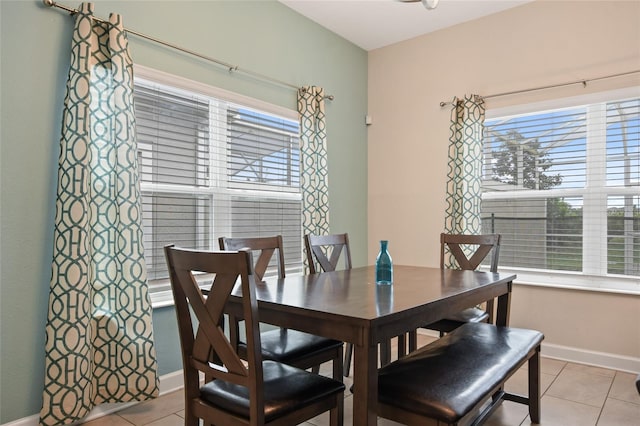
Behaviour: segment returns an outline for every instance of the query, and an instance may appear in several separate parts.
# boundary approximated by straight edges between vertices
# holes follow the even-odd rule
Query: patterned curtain
[[[301,131],[301,171],[303,232],[321,235],[329,233],[329,208],[328,175],[325,114],[324,109],[324,89],[312,86],[301,88],[298,92],[298,111],[300,115]]]
[[[481,185],[483,161],[482,156],[482,143],[485,111],[483,99],[476,95],[469,95],[461,99],[453,98],[451,117],[447,180],[447,203],[445,219],[445,232],[456,234],[479,234],[481,230]],[[453,259],[449,257],[446,267],[455,267]]]
[[[44,425],[67,424],[83,418],[97,404],[105,402],[124,402],[148,399],[158,395],[158,380],[145,266],[143,255],[140,198],[137,166],[133,104],[133,68],[120,15],[111,14],[108,24],[92,19],[93,4],[83,3],[77,16],[72,39],[71,61],[65,100],[59,162],[52,270],[46,331],[45,379],[40,423]]]

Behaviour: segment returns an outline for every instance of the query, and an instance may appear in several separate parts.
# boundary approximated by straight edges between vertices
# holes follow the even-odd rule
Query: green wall
[[[1,165],[0,170],[1,199],[0,204],[0,424],[39,413],[44,372],[44,330],[46,318],[55,203],[56,171],[64,94],[73,21],[66,13],[44,7],[40,0],[0,1],[0,94]],[[367,52],[331,33],[275,1],[111,1],[96,0],[95,15],[107,19],[110,12],[122,13],[126,27],[295,85],[316,85],[324,87],[336,99],[327,103],[327,118],[332,232],[349,232],[355,265],[367,264],[367,134],[364,120],[367,104]],[[129,37],[133,62],[295,109],[295,91],[238,74],[230,75],[226,70],[210,63],[133,36]],[[171,307],[154,310],[153,316],[160,375],[181,369],[174,312]],[[76,8],[80,3],[60,0],[62,4]]]

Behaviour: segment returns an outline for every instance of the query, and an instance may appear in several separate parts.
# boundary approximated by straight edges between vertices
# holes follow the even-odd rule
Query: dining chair
[[[250,251],[211,252],[182,249],[166,245],[165,252],[175,304],[182,352],[185,398],[185,426],[197,426],[201,418],[204,424],[231,425],[280,425],[299,424],[329,410],[331,426],[341,426],[343,422],[344,386],[342,382],[272,360],[264,360],[262,355],[255,282]],[[241,358],[224,332],[224,307],[239,279],[242,292],[242,306],[246,337],[246,357]],[[208,295],[203,295],[197,281],[208,273],[214,276]],[[201,375],[205,377],[204,384],[200,380]]]
[[[341,254],[344,259],[344,269],[351,269],[352,265],[348,234],[318,235],[308,234],[304,236],[306,255],[309,267],[310,274],[315,274],[321,270],[326,272],[335,271],[340,260]]]
[[[497,273],[501,238],[500,234],[471,235],[465,234],[452,234],[440,233],[440,268],[445,269],[447,251],[461,270],[476,270],[483,261],[490,255],[489,271]],[[493,316],[494,304],[492,299],[485,303],[485,308],[476,307],[468,308],[441,320],[420,327],[438,331],[441,337],[447,333],[466,323],[473,322],[493,322]],[[415,350],[417,346],[417,336],[414,332],[409,334],[409,352]]]
[[[340,261],[340,257],[344,258],[344,269],[352,269],[352,264],[348,233],[341,234],[318,235],[310,234],[306,234],[304,238],[306,255],[310,273],[329,272],[336,270]],[[346,378],[350,373],[351,362],[353,355],[353,344],[347,341],[343,366],[343,373]],[[380,344],[380,354],[381,366],[390,362],[391,356],[390,342],[388,341]],[[405,335],[398,336],[399,341],[398,346],[405,346]]]
[[[236,238],[222,237],[218,238],[220,250],[239,250],[245,248],[250,249],[256,258],[254,268],[254,274],[259,281],[262,281],[272,259],[274,254],[276,254],[277,266],[277,271],[279,278],[285,278],[285,267],[283,243],[281,234],[270,237],[260,237]]]
[[[299,368],[306,369],[311,368],[313,372],[318,373],[321,364],[331,360],[333,369],[333,378],[342,381],[343,363],[343,342],[287,328],[272,328],[261,332],[262,354],[264,358],[292,365]],[[261,237],[239,238],[219,237],[219,246],[221,250],[235,250],[248,249],[258,257],[254,266],[256,279],[262,281],[273,256],[277,255],[277,269],[279,278],[285,279],[285,269],[283,243],[281,235],[270,237]],[[246,344],[239,336],[239,323],[235,318],[230,317],[229,325],[231,341],[237,343],[240,354],[244,356],[246,349]]]
[[[352,265],[348,233],[338,234],[322,235],[306,234],[304,237],[306,256],[310,274],[314,274],[322,271],[326,272],[335,271],[338,266],[341,257],[344,257],[344,269],[351,269]],[[343,368],[343,373],[345,377],[349,377],[352,356],[353,352],[353,343],[347,343],[346,346]]]

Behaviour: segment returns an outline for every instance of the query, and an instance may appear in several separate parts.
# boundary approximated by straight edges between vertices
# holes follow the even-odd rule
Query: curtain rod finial
[[[55,3],[53,0],[43,0],[43,3],[45,6],[52,7],[56,4]]]

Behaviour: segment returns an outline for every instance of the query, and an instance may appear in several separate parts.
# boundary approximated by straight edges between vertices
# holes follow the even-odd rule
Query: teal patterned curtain
[[[483,99],[476,95],[469,95],[461,99],[454,98],[452,104],[450,131],[446,196],[447,202],[445,221],[445,232],[456,234],[479,234],[481,230],[481,196],[482,162],[482,143],[485,111]],[[453,261],[450,257],[446,266],[454,267]]]
[[[158,380],[152,330],[151,313],[142,243],[141,212],[135,141],[135,120],[133,110],[133,68],[120,15],[111,14],[108,24],[92,19],[93,4],[83,3],[76,17],[64,109],[59,165],[49,310],[46,332],[45,379],[40,423],[44,425],[66,424],[84,418],[96,403],[123,402],[148,399],[158,395]]]
[[[301,88],[298,92],[298,111],[300,116],[301,132],[300,144],[301,148],[301,177],[302,195],[303,233],[309,233],[321,235],[329,233],[329,208],[328,175],[324,97],[324,89],[317,87],[310,86]]]

